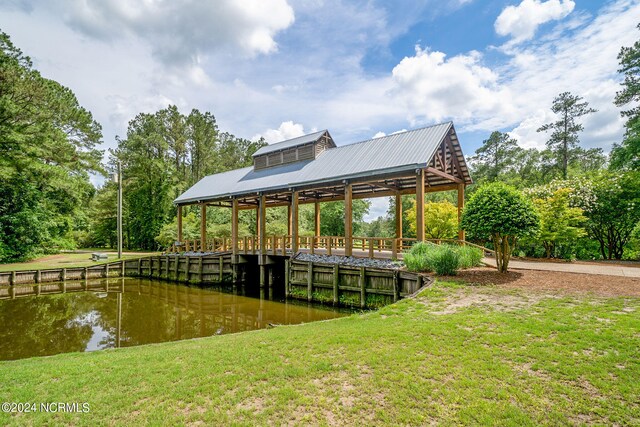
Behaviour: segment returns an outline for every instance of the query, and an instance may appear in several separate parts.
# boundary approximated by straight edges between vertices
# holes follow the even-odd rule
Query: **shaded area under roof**
[[[313,160],[293,163],[277,167],[255,170],[252,166],[205,177],[178,197],[173,203],[180,204],[228,199],[230,197],[243,197],[261,192],[286,191],[297,188],[326,185],[347,180],[363,178],[386,174],[414,171],[418,168],[425,168],[432,161],[437,150],[453,128],[453,122],[440,124],[346,145],[326,150]],[[462,170],[464,183],[472,183],[466,165]],[[325,131],[307,135],[310,142],[322,135]],[[464,162],[461,150],[459,157]],[[265,148],[274,147],[279,143]],[[288,143],[294,140],[284,141]]]

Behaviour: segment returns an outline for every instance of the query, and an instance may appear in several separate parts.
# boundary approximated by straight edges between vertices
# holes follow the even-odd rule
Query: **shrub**
[[[455,275],[458,268],[468,268],[480,265],[482,257],[482,250],[466,246],[440,245],[424,242],[419,242],[413,246],[409,252],[404,255],[404,262],[408,270],[412,271],[423,272],[432,271],[439,275]]]
[[[483,257],[483,253],[481,249],[469,246],[459,246],[458,249],[460,257],[459,264],[459,268],[463,269],[468,268],[475,267],[480,265]]]
[[[429,263],[433,271],[438,275],[455,275],[459,267],[460,256],[457,247],[453,247],[449,245],[442,245],[434,251]]]

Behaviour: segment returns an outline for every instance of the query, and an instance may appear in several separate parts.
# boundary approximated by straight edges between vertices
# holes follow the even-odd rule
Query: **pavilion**
[[[407,194],[416,194],[416,224],[417,240],[424,240],[424,196],[426,192],[457,190],[459,220],[463,206],[465,187],[472,182],[453,123],[444,123],[341,146],[337,146],[327,129],[263,147],[254,153],[252,166],[206,176],[173,201],[178,206],[178,241],[182,243],[182,206],[198,204],[201,208],[201,238],[190,247],[204,251],[212,248],[206,236],[206,206],[228,207],[232,209],[232,230],[230,242],[223,245],[235,254],[250,251],[264,255],[271,248],[274,252],[280,243],[283,254],[287,251],[297,252],[303,240],[298,234],[298,204],[315,203],[315,236],[311,238],[311,251],[320,241],[329,252],[335,247],[343,248],[345,256],[352,256],[355,241],[361,242],[364,250],[365,238],[352,236],[352,199],[381,197],[396,197],[396,235],[391,244],[394,254],[402,245],[402,205],[400,197]],[[320,236],[320,202],[341,200],[345,203],[345,236],[332,237]],[[265,235],[266,208],[287,205],[289,217],[289,233],[278,241]],[[238,212],[245,209],[256,209],[257,235],[249,244],[246,238],[238,239]],[[457,239],[464,241],[466,234],[461,230]]]

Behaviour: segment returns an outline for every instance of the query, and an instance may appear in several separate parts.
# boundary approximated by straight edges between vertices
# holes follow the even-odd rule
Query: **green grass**
[[[46,255],[27,262],[17,263],[0,264],[0,272],[37,269],[83,267],[88,266],[97,265],[118,260],[116,252],[109,250],[97,249],[92,252],[108,253],[108,259],[103,261],[97,262],[91,261],[91,252],[83,253],[64,253],[53,255]],[[136,258],[157,253],[145,252],[123,252],[123,259]]]
[[[0,413],[0,423],[24,424],[188,424],[200,421],[209,424],[254,425],[295,423],[299,424],[422,425],[432,423],[457,424],[546,425],[595,423],[628,425],[640,423],[640,299],[604,298],[589,296],[550,297],[518,290],[439,283],[413,300],[405,300],[380,310],[329,321],[193,340],[82,354],[70,354],[0,363],[0,400],[22,402],[90,402],[90,414],[23,414],[18,417]]]

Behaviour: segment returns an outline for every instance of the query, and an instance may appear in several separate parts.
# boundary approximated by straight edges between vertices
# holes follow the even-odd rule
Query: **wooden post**
[[[179,256],[176,255],[175,258],[175,280],[178,281],[179,281]],[[139,259],[138,273],[140,276],[140,261]]]
[[[264,195],[260,195],[259,200],[259,224],[260,232],[259,236],[260,248],[260,255],[266,255],[266,198]]]
[[[223,279],[224,260],[224,258],[225,257],[221,256],[219,258],[219,282],[222,283]]]
[[[457,203],[458,213],[458,225],[460,226],[461,221],[462,217],[462,212],[464,208],[464,202],[465,184],[460,183],[462,184],[458,184],[458,199]],[[466,240],[466,235],[465,230],[459,228],[458,234],[458,238],[461,242]]]
[[[186,273],[185,281],[188,282],[189,282],[190,278],[190,263],[191,257],[187,256],[186,258],[186,262],[185,275]]]
[[[273,255],[277,255],[277,238],[275,234],[272,237],[272,246],[271,244],[272,253]]]
[[[170,260],[168,256],[165,256],[165,277],[167,279],[169,279],[170,269]]]
[[[36,283],[40,283],[41,281],[41,270],[37,270],[36,273],[35,277],[35,281]],[[86,278],[86,273],[87,269],[85,266],[85,277],[83,278]]]
[[[320,214],[320,202],[316,200],[314,204],[315,213],[314,220],[314,235],[316,236],[320,236],[320,227],[321,223]]]
[[[16,271],[12,271],[10,275],[10,283],[8,283],[12,286],[14,286],[16,282]]]
[[[334,306],[339,304],[339,266],[338,264],[334,264],[333,269],[333,302]]]
[[[292,233],[292,206],[290,203],[287,207],[287,216],[288,220],[287,225],[287,235],[289,235],[289,237]]]
[[[124,277],[125,275],[125,261],[123,260],[121,260],[120,264],[120,277]]]
[[[327,255],[331,256],[332,254],[333,239],[332,237],[328,237],[327,244]]]
[[[233,198],[232,205],[232,230],[231,234],[232,242],[232,250],[234,257],[238,254],[238,200]],[[246,237],[245,240],[246,242]]]
[[[291,226],[292,246],[292,252],[295,256],[298,250],[298,223],[299,199],[299,195],[297,191],[292,191],[291,212],[292,216],[291,220],[292,228]]]
[[[182,206],[178,205],[177,220],[177,238],[178,242],[182,242],[183,238],[182,216]]]
[[[82,278],[86,280],[87,279],[89,278],[89,274],[88,270],[89,271],[87,267],[84,267],[83,276]],[[40,280],[38,280],[39,283]],[[39,277],[37,278],[39,279]],[[39,274],[39,271],[38,272]]]
[[[255,231],[256,229],[255,236],[257,237],[261,234],[260,229],[260,210],[259,205],[256,209],[256,215],[255,213],[256,219],[256,224]]]
[[[402,194],[396,194],[395,199],[395,230],[396,238],[403,238],[402,231],[403,226],[402,215]]]
[[[285,259],[285,297],[289,298],[290,294],[290,263],[289,259]]]
[[[368,256],[370,258],[374,258],[374,250],[373,239],[370,238],[368,243],[368,247],[369,251]],[[363,240],[364,242],[364,239]]]
[[[312,293],[313,281],[313,264],[312,262],[308,262],[307,279],[307,291],[308,301],[311,302],[313,297]]]
[[[365,271],[365,267],[361,267],[360,269],[359,282],[361,292],[360,297],[361,308],[365,308],[366,304],[366,288]]]
[[[352,185],[348,182],[345,186],[345,197],[344,201],[345,207],[345,243],[344,256],[351,256],[352,254],[353,241],[352,240]]]
[[[424,216],[424,195],[425,173],[424,169],[419,169],[416,179],[416,237],[418,241],[423,241],[425,237]]]
[[[393,293],[394,291],[393,300],[396,303],[399,297],[399,288],[398,275],[398,271],[394,269],[393,278]]]
[[[201,215],[200,234],[201,242],[200,249],[203,253],[207,250],[206,243],[206,212],[207,208],[206,207],[206,203],[201,203]]]
[[[198,279],[199,283],[202,283],[203,279],[203,257],[199,257],[198,268]]]

